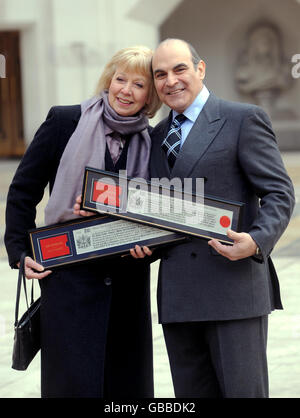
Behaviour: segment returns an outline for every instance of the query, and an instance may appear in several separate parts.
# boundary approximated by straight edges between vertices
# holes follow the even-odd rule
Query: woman
[[[28,279],[40,279],[42,305],[41,310],[41,383],[42,397],[101,397],[126,398],[153,397],[153,376],[149,278],[149,267],[145,261],[128,257],[91,262],[62,268],[52,272],[46,271],[29,257],[26,257],[25,270]],[[51,109],[45,122],[41,125],[20,164],[10,187],[7,201],[5,241],[11,267],[17,267],[22,252],[28,250],[27,230],[35,227],[36,206],[42,198],[45,186],[49,183],[50,198],[45,211],[45,223],[50,224],[74,218],[73,207],[76,198],[81,192],[84,169],[86,165],[115,172],[126,169],[129,176],[147,178],[151,143],[148,131],[148,117],[152,117],[160,106],[152,81],[151,72],[152,51],[144,47],[133,47],[118,51],[106,66],[99,82],[96,96],[79,105],[55,107]]]

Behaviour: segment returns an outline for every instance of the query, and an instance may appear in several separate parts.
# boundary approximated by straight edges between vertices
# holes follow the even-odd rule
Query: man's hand
[[[52,273],[53,272],[49,270],[45,271],[43,266],[36,262],[30,257],[26,256],[25,259],[25,266],[24,264],[25,275],[27,279],[42,279]],[[18,268],[20,265],[20,263],[18,263]]]
[[[140,246],[136,245],[134,249],[130,249],[130,254],[131,252],[132,257],[137,258],[135,259],[143,258],[146,256],[150,256],[152,255],[152,251],[146,246],[144,246],[141,248]]]
[[[76,202],[73,207],[73,213],[78,216],[84,216],[86,217],[96,215],[93,213],[88,211],[82,210],[80,210],[80,206],[82,201],[82,196],[80,195],[76,197]]]
[[[249,233],[238,233],[229,229],[226,235],[234,241],[233,245],[227,245],[222,243],[215,239],[209,240],[208,244],[215,249],[218,253],[232,261],[240,260],[241,259],[252,256],[256,253],[257,245]]]

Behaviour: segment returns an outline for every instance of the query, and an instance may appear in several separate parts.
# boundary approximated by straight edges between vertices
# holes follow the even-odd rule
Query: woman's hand
[[[24,268],[25,272],[25,275],[27,279],[42,279],[52,273],[53,272],[49,270],[45,271],[44,267],[38,263],[34,261],[31,257],[27,256],[25,258],[25,264]],[[18,263],[18,267],[20,267],[20,263]]]
[[[132,257],[137,258],[135,259],[143,258],[146,256],[150,256],[152,255],[152,251],[146,246],[144,246],[141,248],[140,246],[136,245],[134,249],[130,249],[130,254],[131,252]]]
[[[82,196],[80,195],[76,197],[76,202],[73,207],[73,213],[78,216],[91,216],[96,215],[93,213],[88,211],[82,210],[80,210],[80,206],[82,201]]]

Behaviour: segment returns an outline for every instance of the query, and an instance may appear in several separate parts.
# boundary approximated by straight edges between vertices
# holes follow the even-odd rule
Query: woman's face
[[[132,116],[139,112],[148,102],[150,84],[150,80],[146,76],[136,73],[129,72],[122,67],[117,67],[116,71],[111,81],[108,97],[110,106],[121,116]]]

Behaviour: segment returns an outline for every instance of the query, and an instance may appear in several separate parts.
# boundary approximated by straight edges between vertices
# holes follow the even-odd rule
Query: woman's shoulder
[[[74,120],[75,119],[79,119],[81,114],[81,106],[78,104],[74,105],[59,105],[51,107],[48,114],[47,118],[54,116],[60,117],[61,118],[62,117],[66,119],[70,119]]]

